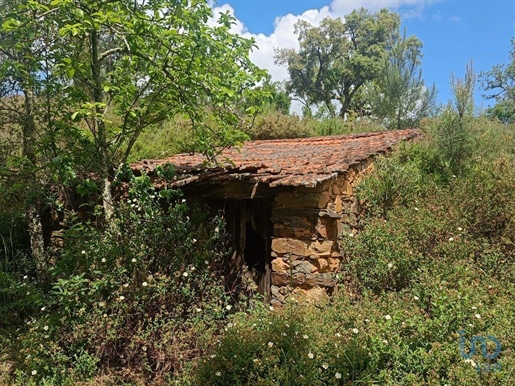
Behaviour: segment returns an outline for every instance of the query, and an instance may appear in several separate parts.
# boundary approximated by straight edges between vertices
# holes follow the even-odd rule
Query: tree
[[[399,129],[415,126],[422,118],[428,116],[434,106],[436,91],[434,84],[430,89],[425,86],[422,73],[418,68],[421,63],[421,50],[422,44],[418,38],[412,36],[406,39],[406,32],[402,35],[396,34],[392,39],[390,56],[384,61],[383,68],[377,80],[368,92],[373,115],[385,120],[388,127]]]
[[[336,116],[335,103],[340,105],[339,117],[343,118],[350,110],[353,98],[364,85],[377,77],[381,69],[381,63],[388,55],[388,37],[398,30],[400,23],[399,15],[383,9],[374,15],[362,8],[346,16],[345,20],[326,18],[316,27],[305,21],[298,21],[295,27],[301,49],[278,49],[275,56],[276,63],[287,66],[290,78],[286,89],[307,106],[324,104],[332,116]]]
[[[38,186],[44,185],[43,170],[56,177],[59,183],[76,178],[75,167],[86,162],[89,172],[94,172],[99,178],[105,216],[108,220],[112,212],[111,185],[117,166],[126,161],[135,142],[143,130],[178,114],[189,119],[200,149],[212,158],[216,153],[216,146],[229,146],[246,138],[240,131],[247,123],[239,107],[265,73],[252,64],[248,56],[255,43],[229,32],[234,19],[228,14],[221,14],[214,27],[208,23],[213,16],[207,0],[158,0],[154,1],[104,0],[2,0],[0,4],[0,88],[1,94],[0,111],[3,117],[2,131],[10,130],[11,126],[22,131],[23,151],[11,158],[10,165],[21,165],[24,173],[30,171],[32,180]],[[2,174],[9,175],[17,171],[4,166]],[[40,212],[40,205],[36,205],[34,212]]]
[[[499,119],[506,124],[515,121],[515,39],[511,39],[512,48],[510,52],[510,62],[506,65],[496,65],[491,70],[480,74],[482,89],[489,93],[483,96],[496,101],[496,105],[491,108],[487,111],[488,114]]]

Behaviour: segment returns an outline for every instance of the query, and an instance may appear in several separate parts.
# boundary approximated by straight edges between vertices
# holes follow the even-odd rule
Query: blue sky
[[[315,24],[326,16],[343,17],[354,9],[362,7],[375,11],[383,7],[399,13],[408,34],[417,36],[424,43],[422,71],[426,84],[435,83],[438,90],[438,103],[445,103],[450,99],[449,80],[452,70],[458,77],[463,77],[466,64],[473,60],[476,72],[487,71],[497,64],[508,63],[511,45],[509,40],[515,36],[515,0],[466,1],[454,0],[252,0],[218,0],[215,11],[230,11],[239,20],[234,30],[244,36],[256,38],[260,50],[250,56],[257,64],[270,70],[274,80],[282,80],[287,76],[285,69],[278,68],[273,62],[273,48],[295,46],[296,38],[293,33],[293,25],[300,17]],[[485,106],[490,102],[482,100],[481,96],[484,92],[478,88],[475,100],[477,106]]]

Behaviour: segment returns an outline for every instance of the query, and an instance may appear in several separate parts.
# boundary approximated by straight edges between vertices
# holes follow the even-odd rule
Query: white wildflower
[[[462,231],[464,229],[462,227],[458,227],[457,229],[458,231]]]
[[[126,288],[130,285],[128,283],[124,283],[123,286],[125,288]]]
[[[105,263],[106,261],[105,257],[104,259],[103,257],[101,260],[102,263]]]
[[[327,370],[329,366],[327,363],[323,363],[322,366],[323,369]]]
[[[388,344],[388,341],[386,339],[382,341],[384,344]]]
[[[273,342],[268,342],[268,347],[272,348],[274,344]]]
[[[30,373],[34,376],[37,374],[37,370],[34,370]]]
[[[335,335],[335,336],[339,338],[340,336],[341,338],[341,334],[337,332]]]
[[[470,363],[472,367],[476,367],[476,364],[474,360],[470,359],[466,359],[465,361],[466,363]]]
[[[478,308],[474,306],[471,307],[472,310],[476,310]]]
[[[391,320],[392,319],[390,315],[386,315],[383,317],[387,320]]]
[[[393,268],[393,263],[388,263],[387,267],[388,265],[388,268],[391,268],[389,269]]]
[[[196,308],[197,313],[198,312],[202,312],[202,309],[200,308]]]
[[[273,311],[275,309],[273,308],[275,307],[271,306],[269,307],[270,311]]]
[[[354,237],[354,234],[353,233],[349,233],[349,237]]]
[[[309,338],[308,335],[304,334],[303,337],[303,339],[308,339]]]
[[[481,315],[479,314],[475,314],[475,316],[477,319],[481,319]]]
[[[144,287],[147,287],[148,285],[148,284],[146,281],[142,283],[143,288]]]
[[[188,273],[186,272],[184,272],[182,276],[184,277],[188,277]]]
[[[419,211],[418,207],[415,207],[414,209],[415,211]]]
[[[359,332],[360,331],[356,328],[353,328],[352,331],[354,334],[358,334]]]
[[[41,310],[41,311],[45,311],[46,307],[42,307]]]
[[[220,377],[221,376],[221,372],[219,370],[217,373],[216,371],[216,376]]]
[[[309,352],[308,355],[309,358],[312,359],[314,358],[314,354],[311,352]]]
[[[447,240],[450,242],[454,241],[454,239],[455,238],[451,237]]]
[[[143,346],[142,349],[142,351],[146,352],[147,351],[147,347],[145,346]]]
[[[119,297],[120,302],[121,301],[125,300],[125,298],[123,295]]]
[[[224,308],[227,308],[225,309],[229,311],[233,308],[232,307],[231,305],[228,305]]]
[[[337,372],[335,375],[336,380],[337,379],[341,379],[342,378],[342,374]]]
[[[83,254],[86,254],[86,252],[87,251],[83,250],[82,249],[81,254],[85,255]]]
[[[417,296],[412,297],[415,299],[413,300],[419,300],[419,297]]]
[[[130,261],[133,263],[136,263],[137,259],[136,261],[136,258],[134,258]]]

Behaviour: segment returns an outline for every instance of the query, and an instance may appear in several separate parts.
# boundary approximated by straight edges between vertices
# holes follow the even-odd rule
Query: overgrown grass
[[[134,181],[126,204],[120,204],[113,226],[105,230],[79,223],[66,233],[65,247],[52,269],[53,291],[43,293],[21,265],[10,265],[12,261],[24,261],[12,246],[2,267],[21,302],[5,297],[2,306],[12,315],[18,313],[11,326],[1,325],[1,370],[11,373],[0,378],[0,384],[39,385],[115,385],[341,385],[356,384],[407,385],[508,385],[514,383],[515,305],[515,166],[513,148],[514,128],[480,117],[466,121],[466,146],[453,148],[444,136],[453,134],[452,118],[443,116],[424,123],[425,139],[399,148],[391,157],[376,159],[375,170],[360,186],[359,197],[366,209],[362,230],[353,237],[344,237],[340,244],[346,260],[340,273],[341,287],[327,305],[314,307],[293,302],[272,312],[257,300],[235,314],[224,288],[223,266],[227,244],[220,219],[208,219],[202,211],[196,211],[172,193],[156,195],[145,176]],[[498,357],[486,359],[479,343],[469,359],[472,338],[485,337],[487,356],[495,353],[495,338],[502,345]],[[7,246],[14,245],[17,232],[1,232]]]
[[[511,370],[515,364],[513,324],[515,305],[515,190],[515,168],[512,145],[513,129],[482,118],[471,119],[466,129],[470,139],[466,151],[449,154],[442,132],[427,130],[425,140],[402,147],[393,157],[378,159],[375,172],[361,186],[359,195],[368,211],[362,231],[355,236],[342,238],[341,248],[348,262],[343,265],[341,290],[326,307],[313,307],[291,304],[278,312],[271,313],[254,311],[237,317],[226,324],[228,332],[222,342],[201,364],[197,373],[199,384],[222,385],[335,385],[358,384],[403,385],[513,384],[515,376]],[[477,342],[475,356],[470,350],[472,337],[484,337],[486,345],[483,349]],[[462,162],[453,164],[448,159],[457,155],[463,157]],[[495,338],[501,345],[500,355],[496,355]]]

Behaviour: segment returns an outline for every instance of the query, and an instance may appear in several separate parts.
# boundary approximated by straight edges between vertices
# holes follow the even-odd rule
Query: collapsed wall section
[[[299,186],[280,192],[275,196],[272,208],[271,279],[271,305],[283,305],[288,297],[304,298],[308,301],[317,302],[325,300],[337,285],[337,273],[342,263],[342,255],[339,249],[339,240],[342,236],[356,233],[359,225],[360,205],[355,194],[355,189],[360,180],[372,170],[371,160],[367,160],[332,179],[319,184],[314,188]]]

